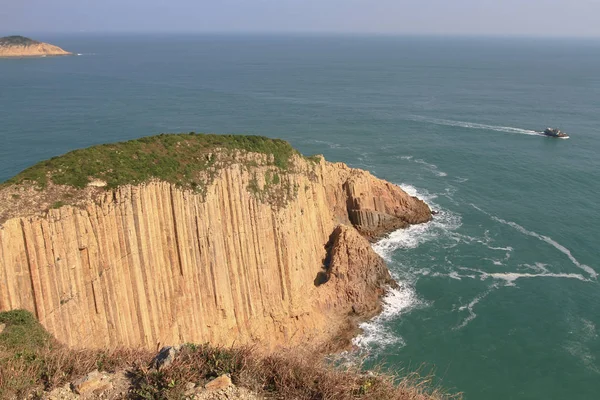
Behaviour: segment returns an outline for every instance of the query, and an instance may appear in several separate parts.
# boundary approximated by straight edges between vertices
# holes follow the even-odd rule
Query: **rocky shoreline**
[[[269,349],[311,343],[327,349],[348,345],[357,323],[378,314],[385,289],[394,283],[383,260],[373,251],[369,242],[394,229],[431,220],[429,206],[396,186],[341,163],[328,163],[321,157],[306,159],[284,142],[254,137],[231,137],[216,150],[206,143],[224,140],[218,135],[165,135],[109,146],[100,146],[71,158],[63,156],[41,164],[45,171],[35,166],[0,186],[0,279],[0,311],[20,308],[30,310],[59,341],[76,348],[146,347],[192,342],[226,346],[253,344]],[[93,176],[78,176],[81,160],[128,156],[126,160],[109,158],[99,166],[113,173],[109,163],[132,163],[132,173],[154,167],[170,148],[180,164],[203,163],[195,176],[190,176],[190,189],[167,181],[172,176],[111,188],[111,177],[100,170]],[[31,178],[46,182],[40,191]],[[253,150],[265,148],[265,153],[240,149],[243,144]],[[193,182],[204,182],[200,189],[193,190]],[[83,189],[61,183],[72,181]]]

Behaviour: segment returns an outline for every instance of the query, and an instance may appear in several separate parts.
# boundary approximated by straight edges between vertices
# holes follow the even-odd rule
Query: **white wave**
[[[477,296],[470,302],[466,305],[461,306],[458,310],[461,311],[467,310],[469,314],[462,322],[453,329],[456,330],[464,328],[466,326],[473,320],[477,317],[477,315],[474,310],[475,305],[479,303],[483,299],[486,297],[494,290],[499,286],[496,285],[492,285],[486,291],[481,294]]]
[[[488,272],[477,269],[464,267],[458,267],[459,270],[464,271],[474,272],[478,274],[477,276],[469,275],[457,275],[462,278],[469,277],[473,278],[477,277],[482,281],[490,278],[493,279],[502,280],[506,282],[506,286],[515,286],[515,281],[522,278],[553,278],[576,279],[585,282],[591,282],[591,280],[586,278],[582,274],[564,273],[550,273],[544,267],[541,273],[510,272]],[[527,268],[532,266],[525,264]],[[539,265],[546,265],[539,263],[535,263]]]
[[[398,336],[385,327],[385,322],[413,308],[418,304],[421,304],[414,289],[405,282],[399,282],[399,288],[390,288],[382,300],[383,306],[382,311],[378,316],[371,320],[360,324],[359,326],[362,331],[360,335],[353,339],[353,344],[359,347],[364,348],[376,346],[383,347],[393,344],[404,346],[402,338]]]
[[[537,262],[533,265],[529,264],[523,264],[523,266],[531,270],[535,271],[539,273],[547,273],[550,271],[546,268],[548,265],[549,264],[539,263],[541,262]]]
[[[514,250],[513,248],[509,246],[507,247],[496,247],[487,245],[487,243],[481,242],[479,243],[485,244],[487,248],[491,250],[506,251],[510,252]]]
[[[592,353],[587,345],[578,341],[568,341],[564,347],[567,352],[584,364],[588,369],[600,375],[600,369],[596,365],[596,358]]]
[[[408,161],[412,161],[418,164],[420,164],[424,166],[427,170],[437,176],[441,177],[445,177],[448,175],[446,172],[440,171],[437,165],[428,162],[422,159],[413,159],[413,156],[400,156],[400,159]]]
[[[505,225],[509,226],[526,235],[536,238],[549,244],[567,256],[569,259],[575,266],[589,274],[592,278],[596,279],[598,277],[598,273],[594,269],[587,265],[581,263],[574,257],[569,249],[547,236],[536,233],[537,232],[530,231],[515,222],[505,220],[490,214],[473,204],[471,206],[487,215],[494,220]]]
[[[564,246],[547,236],[541,235],[535,232],[526,229],[520,225],[513,222],[504,220],[498,217],[492,216],[494,220],[512,227],[522,233],[529,236],[534,237],[545,242],[549,244],[567,256],[573,264],[587,273],[593,278],[597,278],[598,274],[594,269],[586,265],[581,263],[572,255],[571,251]]]
[[[426,191],[418,189],[411,185],[401,183],[400,187],[408,194],[420,198],[439,212],[430,222],[424,224],[412,225],[407,228],[398,230],[393,232],[373,245],[374,250],[383,258],[389,262],[394,251],[401,248],[406,249],[416,248],[421,244],[449,234],[461,226],[462,222],[460,216],[438,206],[432,202],[437,196]]]
[[[558,278],[575,279],[586,282],[589,282],[589,280],[579,274],[557,273],[541,273],[537,274],[527,273],[520,273],[510,272],[508,273],[486,273],[482,275],[482,279],[489,277],[506,281],[508,286],[515,286],[514,282],[518,279],[523,278],[537,278],[541,277],[552,278]]]
[[[459,127],[471,129],[490,130],[500,132],[521,134],[537,136],[544,137],[539,132],[532,130],[525,129],[505,126],[499,126],[476,123],[471,122],[450,120],[444,119],[430,118],[418,116],[414,116],[413,120],[418,121],[427,122],[438,125]]]
[[[423,165],[431,172],[436,175],[440,177],[444,177],[448,174],[444,172],[439,170],[437,165],[429,163],[421,159],[417,159],[413,162]]]
[[[450,273],[449,272],[448,277],[449,277],[456,280],[462,280],[462,277],[457,273],[459,272],[454,271]]]
[[[584,364],[589,369],[600,374],[600,369],[596,363],[596,359],[590,348],[590,344],[593,345],[599,337],[594,323],[588,319],[582,318],[569,317],[568,321],[571,328],[569,334],[572,338],[566,342],[564,349]]]

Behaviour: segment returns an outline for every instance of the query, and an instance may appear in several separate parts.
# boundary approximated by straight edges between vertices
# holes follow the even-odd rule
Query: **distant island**
[[[0,58],[11,57],[34,57],[57,56],[72,55],[72,53],[66,51],[59,47],[50,44],[37,41],[21,36],[9,36],[0,38]]]

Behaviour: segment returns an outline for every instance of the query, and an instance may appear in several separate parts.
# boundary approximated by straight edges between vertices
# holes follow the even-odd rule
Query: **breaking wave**
[[[394,251],[401,248],[408,249],[415,248],[422,243],[438,238],[456,229],[462,224],[459,216],[436,205],[433,201],[437,196],[426,191],[418,189],[411,185],[401,183],[400,187],[409,195],[418,197],[436,209],[439,213],[427,224],[413,225],[408,228],[397,230],[373,245],[375,251],[388,262],[392,262],[392,255]],[[353,340],[353,344],[363,349],[383,348],[392,344],[399,346],[405,345],[402,338],[386,327],[386,322],[408,312],[416,307],[426,305],[419,298],[411,282],[399,279],[395,276],[399,286],[389,290],[382,300],[383,304],[382,313],[372,320],[361,324],[362,334]]]
[[[382,312],[375,318],[359,325],[362,331],[360,335],[353,339],[353,344],[361,348],[385,347],[393,344],[403,346],[404,344],[403,339],[387,328],[383,323],[408,311],[421,303],[418,298],[415,290],[407,282],[399,282],[398,288],[390,288],[385,296],[382,300],[383,306]]]
[[[433,195],[426,191],[418,189],[411,185],[401,183],[400,187],[409,195],[419,197],[439,213],[429,222],[424,224],[412,225],[405,229],[401,229],[393,232],[373,245],[374,250],[383,258],[387,261],[391,261],[391,257],[394,251],[401,248],[406,249],[410,249],[415,248],[421,244],[435,239],[448,234],[461,226],[461,220],[460,216],[438,206],[433,201],[437,196]]]

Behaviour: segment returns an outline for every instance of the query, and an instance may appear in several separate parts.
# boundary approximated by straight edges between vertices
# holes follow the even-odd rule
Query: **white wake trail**
[[[438,125],[459,127],[471,129],[488,130],[499,132],[510,133],[522,134],[536,136],[544,136],[539,133],[533,130],[504,126],[499,126],[476,123],[464,121],[459,121],[443,119],[421,117],[414,117],[414,121],[419,121],[426,122]]]

